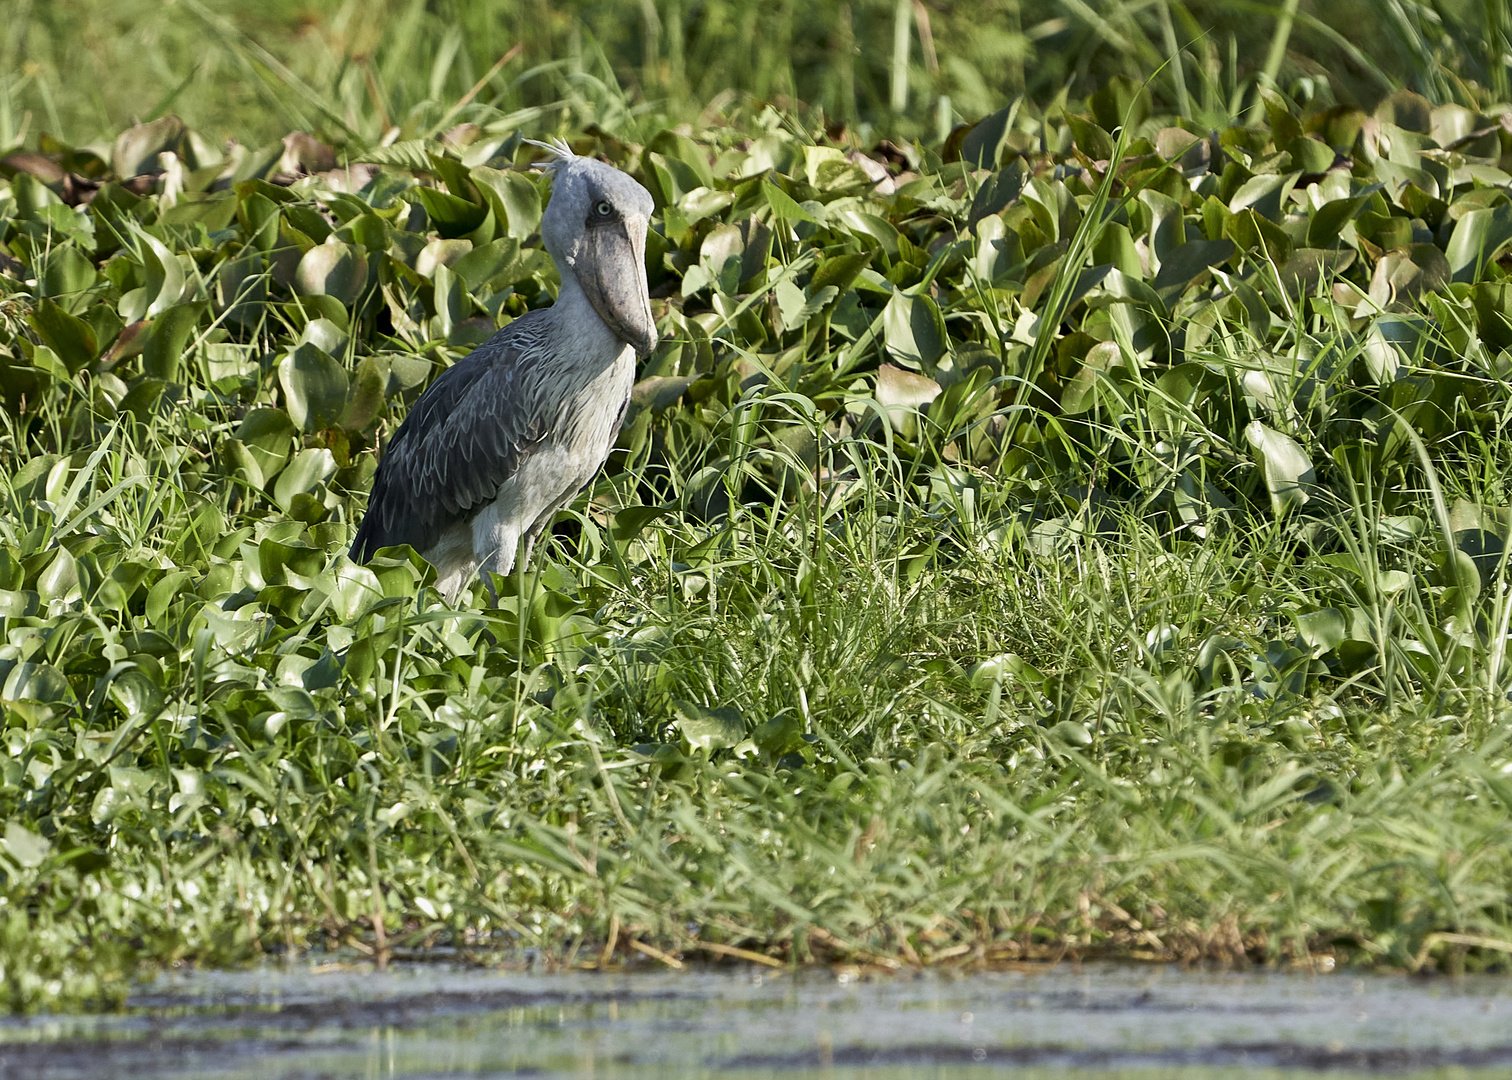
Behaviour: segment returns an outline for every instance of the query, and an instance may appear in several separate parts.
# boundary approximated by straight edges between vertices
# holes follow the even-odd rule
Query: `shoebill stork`
[[[407,415],[378,466],[366,511],[351,548],[351,557],[361,563],[381,547],[408,543],[437,568],[437,588],[453,603],[480,570],[509,575],[518,557],[527,562],[535,542],[559,510],[595,475],[611,451],[629,402],[637,357],[649,354],[658,339],[649,304],[643,252],[653,200],[644,187],[615,167],[573,154],[564,142],[543,146],[551,152],[552,193],[541,223],[541,237],[559,272],[562,286],[554,304],[516,319],[434,380]]]

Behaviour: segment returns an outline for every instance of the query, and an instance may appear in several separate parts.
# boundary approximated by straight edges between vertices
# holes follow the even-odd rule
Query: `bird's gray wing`
[[[407,543],[420,552],[430,548],[448,528],[467,519],[495,498],[500,486],[517,470],[525,455],[548,434],[554,420],[539,381],[542,339],[529,315],[511,324],[439,376],[415,403],[380,461],[371,490],[368,507],[351,549],[351,558],[362,562],[382,547]]]

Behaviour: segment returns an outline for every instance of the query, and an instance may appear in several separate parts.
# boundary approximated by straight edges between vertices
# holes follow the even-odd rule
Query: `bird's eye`
[[[594,213],[599,217],[608,218],[612,213],[612,205],[606,200],[601,200],[594,205]]]

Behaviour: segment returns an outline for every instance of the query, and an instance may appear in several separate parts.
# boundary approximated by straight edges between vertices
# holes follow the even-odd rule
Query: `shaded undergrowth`
[[[553,299],[557,278],[535,232],[546,191],[514,129],[372,147],[337,169],[330,148],[299,134],[265,151],[212,147],[171,118],[130,129],[106,152],[57,146],[11,162],[0,200],[4,512],[0,524],[4,987],[12,1009],[111,1000],[151,965],[345,948],[380,958],[446,945],[487,961],[533,949],[563,966],[707,956],[774,964],[836,959],[888,968],[1079,956],[1484,968],[1505,964],[1512,757],[1508,752],[1507,413],[1511,132],[1505,118],[1398,94],[1374,113],[1306,109],[1268,93],[1268,125],[1192,133],[1110,94],[1080,112],[1011,106],[933,151],[863,147],[769,111],[695,138],[669,130],[640,145],[596,133],[578,141],[636,173],[658,201],[648,260],[663,343],[645,363],[617,455],[493,606],[442,606],[423,560],[399,548],[358,567],[343,556],[383,441],[426,382],[509,319]]]

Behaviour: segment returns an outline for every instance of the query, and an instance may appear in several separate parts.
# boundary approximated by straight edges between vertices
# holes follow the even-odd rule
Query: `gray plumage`
[[[612,448],[633,387],[636,357],[650,352],[656,341],[644,266],[644,243],[653,203],[648,192],[628,175],[596,160],[576,157],[562,144],[553,145],[553,192],[541,225],[543,242],[559,269],[562,286],[554,305],[519,318],[440,375],[420,397],[394,436],[375,474],[367,511],[351,547],[351,558],[363,562],[381,547],[408,543],[438,569],[437,587],[453,602],[480,569],[508,575],[521,548],[524,560],[553,517],[600,468]]]

